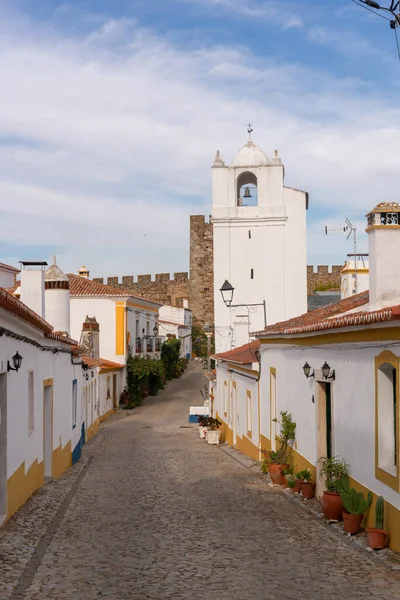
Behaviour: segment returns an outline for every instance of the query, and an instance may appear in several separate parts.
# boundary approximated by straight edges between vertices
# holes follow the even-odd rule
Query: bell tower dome
[[[252,126],[248,125],[249,140],[236,154],[228,167],[218,151],[212,167],[212,219],[214,238],[214,291],[216,352],[223,352],[249,342],[249,332],[263,329],[265,324],[262,303],[266,303],[267,323],[271,324],[307,312],[306,260],[306,210],[308,202],[308,193],[284,186],[284,168],[277,149],[271,158],[251,140]],[[226,280],[235,290],[231,309],[226,307],[219,289]],[[254,304],[262,304],[258,307],[248,307]]]

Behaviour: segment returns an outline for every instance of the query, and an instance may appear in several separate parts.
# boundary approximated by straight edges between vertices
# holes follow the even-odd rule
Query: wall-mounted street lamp
[[[7,372],[14,370],[17,372],[21,366],[23,358],[17,351],[15,355],[12,358],[13,363],[13,367],[12,368],[9,361],[7,361]]]
[[[249,309],[252,307],[263,306],[264,316],[264,327],[268,326],[267,325],[266,306],[265,300],[261,303],[242,304],[232,305],[234,290],[235,289],[228,280],[226,280],[220,289],[223,301],[228,308],[245,307]]]
[[[306,378],[314,377],[314,370],[312,370],[311,366],[306,362],[303,367],[303,371]]]
[[[327,362],[325,361],[324,365],[321,368],[322,374],[323,376],[326,380],[329,379],[335,380],[335,370],[331,369],[331,368]]]

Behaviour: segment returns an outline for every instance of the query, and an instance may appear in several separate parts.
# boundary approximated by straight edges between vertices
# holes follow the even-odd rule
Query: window
[[[29,371],[28,374],[28,435],[32,434],[34,430],[34,371]]]
[[[106,398],[109,399],[111,398],[111,376],[107,377],[106,385],[107,387],[107,393]]]
[[[248,236],[250,240],[251,238],[251,230],[248,230]]]
[[[227,416],[228,394],[227,391],[227,381],[224,381],[224,416]]]
[[[251,269],[251,279],[254,279],[254,269]]]
[[[251,393],[248,389],[246,393],[246,398],[247,426],[247,435],[250,439],[251,438],[252,434],[252,398]]]
[[[375,359],[376,365],[375,375],[376,379],[376,425],[375,470],[376,478],[399,492],[399,429],[398,394],[398,369],[399,359],[389,351],[384,351]]]
[[[77,420],[77,379],[74,379],[72,383],[72,426],[73,430],[76,426]]]

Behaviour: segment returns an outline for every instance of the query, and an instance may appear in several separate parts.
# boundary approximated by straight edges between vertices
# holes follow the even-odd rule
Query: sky
[[[94,277],[184,271],[189,269],[189,215],[211,213],[211,167],[217,148],[227,164],[247,139],[246,124],[253,123],[253,139],[270,157],[277,148],[285,165],[285,184],[310,192],[307,239],[309,264],[341,264],[354,247],[344,234],[323,236],[324,225],[342,225],[347,216],[357,228],[358,252],[367,252],[364,215],[380,201],[398,201],[398,181],[400,129],[400,66],[395,37],[388,22],[350,0],[103,0],[73,0],[62,4],[53,0],[0,0],[0,261],[18,266],[18,260],[50,260],[54,253],[65,272],[76,272],[83,263]]]

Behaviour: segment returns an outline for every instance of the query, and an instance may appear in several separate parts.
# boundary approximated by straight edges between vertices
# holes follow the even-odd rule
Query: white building
[[[6,264],[0,262],[0,288],[13,288],[16,283],[16,278],[20,271],[16,268]]]
[[[115,363],[125,364],[129,346],[133,354],[142,354],[155,355],[157,347],[157,340],[158,318],[159,303],[139,297],[134,296],[129,292],[93,281],[84,276],[69,274],[70,307],[71,315],[71,337],[80,337],[82,325],[88,315],[95,317],[100,327],[100,356]]]
[[[238,151],[230,166],[226,166],[218,151],[213,166],[213,200],[212,217],[214,241],[214,278],[215,344],[217,353],[228,351],[249,341],[249,332],[265,326],[263,306],[227,308],[221,297],[220,289],[226,280],[235,288],[232,305],[266,304],[266,319],[269,324],[284,320],[307,310],[306,268],[306,212],[308,204],[308,193],[284,186],[284,168],[277,152],[271,160],[257,145],[250,141]]]
[[[190,358],[192,354],[192,311],[187,308],[182,308],[165,305],[159,309],[159,337],[161,342],[165,341],[168,335],[174,336],[181,341],[180,353],[181,357],[186,357]]]
[[[269,327],[255,334],[260,342],[260,379],[258,392],[259,416],[258,429],[259,448],[274,450],[279,430],[274,420],[283,411],[288,411],[296,424],[296,441],[293,449],[295,469],[309,468],[315,479],[317,497],[322,495],[324,483],[319,476],[318,460],[322,457],[338,456],[350,464],[350,484],[362,493],[372,492],[373,502],[363,526],[373,524],[375,501],[381,494],[385,500],[385,515],[384,528],[389,534],[390,546],[400,552],[400,412],[397,404],[400,393],[400,226],[400,204],[380,203],[368,216],[368,228],[370,267],[370,290]],[[249,445],[249,435],[243,445],[243,410],[246,388],[236,386],[238,396],[228,391],[233,389],[233,371],[240,372],[243,379],[250,365],[233,365],[239,352],[249,351],[249,345],[217,358],[216,409],[223,425],[225,439],[254,457],[254,447]],[[229,389],[224,392],[225,380]]]
[[[369,263],[368,254],[360,254],[355,257],[350,253],[344,266],[341,270],[341,298],[343,299],[355,294],[360,293],[369,289]]]
[[[4,290],[0,288],[0,525],[20,508],[33,492],[47,481],[60,475],[79,457],[82,444],[82,411],[81,398],[83,381],[81,361],[77,355],[77,343],[70,339],[53,333],[51,325],[27,306]],[[33,302],[42,294],[31,286]],[[19,365],[15,362],[19,355],[23,359],[18,370],[12,370]],[[43,281],[43,276],[38,276],[37,281]],[[27,278],[33,284],[33,278]]]

